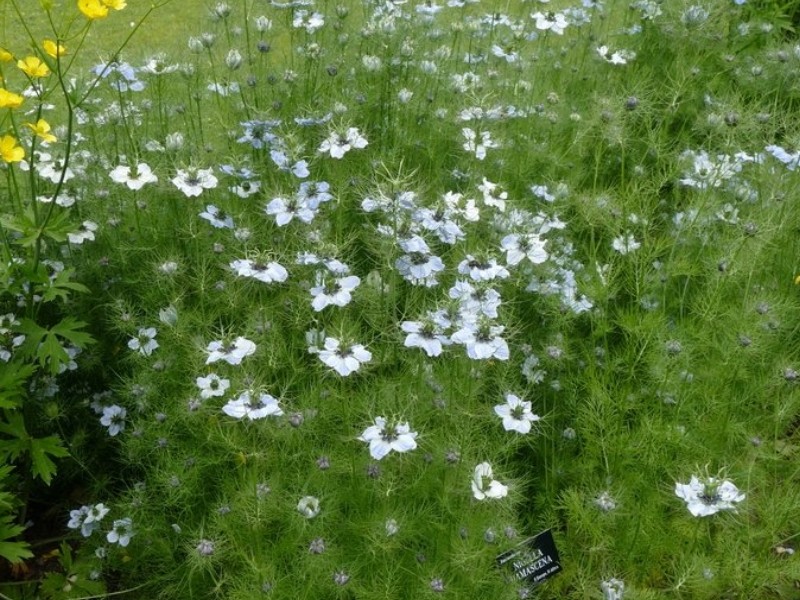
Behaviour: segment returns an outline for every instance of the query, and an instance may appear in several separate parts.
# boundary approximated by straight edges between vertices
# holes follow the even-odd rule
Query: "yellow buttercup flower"
[[[26,123],[24,124],[33,131],[35,135],[39,137],[46,142],[54,142],[57,140],[56,136],[50,133],[51,127],[44,119],[39,119],[36,124],[30,123]]]
[[[13,55],[8,51],[4,48],[0,47],[0,62],[9,62],[13,60]]]
[[[50,69],[42,60],[34,56],[29,56],[24,59],[20,59],[17,63],[18,68],[19,68],[31,78],[40,78],[45,77],[50,74]]]
[[[126,6],[126,0],[101,0],[103,4],[107,7],[112,8],[116,10],[123,10]]]
[[[9,91],[3,88],[0,88],[0,108],[17,108],[21,106],[24,100],[23,96]]]
[[[24,159],[24,149],[17,144],[17,140],[11,135],[4,135],[0,140],[0,157],[7,163],[18,162]]]
[[[50,39],[45,39],[42,44],[43,48],[47,54],[53,58],[57,58],[66,54],[66,47],[61,44],[54,41]]]
[[[109,8],[99,0],[78,0],[78,8],[88,19],[92,20],[104,18],[108,15]]]

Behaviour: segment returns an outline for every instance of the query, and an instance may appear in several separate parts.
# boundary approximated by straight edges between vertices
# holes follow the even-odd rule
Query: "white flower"
[[[508,487],[493,479],[493,474],[491,466],[488,462],[483,462],[476,466],[474,472],[472,482],[472,489],[474,497],[479,500],[490,499],[497,499],[505,497],[508,492]]]
[[[109,175],[112,180],[117,183],[124,184],[131,190],[136,191],[141,189],[145,184],[158,182],[158,178],[147,164],[143,163],[139,163],[133,166],[119,165],[112,170]]]
[[[70,511],[70,519],[67,526],[72,529],[80,528],[82,536],[88,537],[100,526],[100,522],[108,513],[110,509],[100,503],[93,506],[84,505],[79,509]]]
[[[735,510],[734,504],[743,501],[745,497],[732,482],[724,479],[721,483],[716,477],[707,477],[703,482],[696,476],[692,476],[688,484],[675,483],[675,494],[685,501],[690,512],[694,516],[707,516],[712,515],[722,510]]]
[[[206,189],[212,189],[216,187],[218,182],[217,178],[213,174],[213,169],[205,169],[189,168],[185,170],[178,169],[176,176],[170,181],[188,197],[194,197],[198,196]]]
[[[508,265],[518,265],[525,257],[533,264],[540,264],[544,262],[548,259],[548,254],[545,248],[546,240],[542,240],[537,234],[520,235],[516,234],[509,234],[502,239],[501,244],[502,249],[506,251],[506,259]]]
[[[309,519],[313,518],[319,514],[320,510],[320,503],[319,499],[313,496],[303,496],[297,504],[297,509],[300,514],[306,518]]]
[[[330,192],[330,183],[323,181],[307,181],[300,184],[297,194],[298,199],[302,200],[310,209],[316,211],[322,203],[329,202],[335,198]]]
[[[485,281],[490,281],[498,278],[503,279],[507,278],[511,275],[506,268],[498,264],[496,259],[482,260],[476,258],[472,255],[467,255],[465,259],[460,262],[457,268],[459,274],[467,275],[473,280],[478,282]]]
[[[252,399],[250,391],[245,391],[237,398],[229,401],[222,409],[225,414],[238,419],[246,418],[252,420],[260,419],[269,416],[282,416],[283,412],[278,403],[277,399],[270,395],[265,393],[261,393],[257,401]]]
[[[274,215],[277,226],[283,226],[288,224],[296,217],[301,221],[305,223],[310,223],[316,215],[316,208],[312,208],[307,199],[299,197],[292,197],[288,198],[280,197],[276,197],[265,206],[264,211],[267,215]]]
[[[623,255],[633,252],[641,247],[641,243],[635,240],[634,236],[629,233],[627,235],[619,236],[612,241],[612,248]]]
[[[474,360],[496,358],[500,360],[507,360],[510,356],[508,345],[499,335],[504,331],[504,326],[493,326],[486,324],[479,325],[475,323],[466,322],[463,327],[451,335],[451,341],[465,345],[468,357]]]
[[[598,508],[604,512],[609,512],[615,509],[617,505],[615,500],[608,491],[604,491],[594,499],[594,503]]]
[[[155,349],[159,347],[158,343],[155,339],[157,332],[155,328],[151,327],[149,328],[140,328],[137,337],[131,338],[127,344],[130,349],[136,351],[145,356],[150,356]]]
[[[226,343],[222,341],[213,341],[208,344],[207,349],[209,354],[205,364],[210,364],[222,360],[231,365],[239,365],[245,357],[252,355],[256,350],[256,344],[242,336],[236,338],[232,343]]]
[[[472,284],[465,280],[457,280],[448,292],[450,298],[459,300],[459,308],[462,313],[475,314],[479,313],[491,318],[498,318],[498,310],[502,302],[500,294],[494,289],[483,285],[476,288]]]
[[[603,600],[623,600],[625,586],[623,581],[616,578],[601,582],[601,589],[603,593]]]
[[[491,140],[491,133],[487,131],[480,132],[481,141],[477,142],[478,134],[470,128],[462,128],[462,134],[465,139],[463,146],[465,151],[474,153],[477,160],[484,160],[486,156],[486,150],[492,148],[498,148],[501,146],[498,143]]]
[[[362,363],[371,361],[372,355],[363,345],[359,344],[353,345],[346,349],[340,349],[340,341],[326,336],[324,343],[324,347],[318,353],[320,360],[326,365],[333,369],[341,376],[348,376],[359,369]]]
[[[429,357],[434,357],[438,356],[442,353],[444,345],[450,345],[451,341],[444,333],[444,329],[431,321],[418,322],[416,321],[405,321],[401,323],[401,329],[408,334],[405,339],[404,344],[405,347],[415,347],[422,348]]]
[[[115,436],[125,429],[125,425],[126,409],[117,405],[114,405],[103,407],[100,422],[104,426],[108,428],[108,432],[111,437]]]
[[[119,520],[114,520],[112,530],[107,534],[106,538],[109,543],[117,543],[122,547],[127,547],[134,534],[132,526],[132,520],[129,518],[124,518]]]
[[[545,14],[541,12],[537,12],[530,15],[534,19],[536,20],[535,27],[540,30],[549,31],[561,36],[568,24],[565,16],[561,13],[549,13]]]
[[[304,28],[309,35],[324,26],[324,16],[317,12],[310,13],[306,10],[299,9],[295,10],[292,24],[294,28]]]
[[[88,221],[84,221],[77,232],[68,233],[67,236],[70,243],[78,245],[82,244],[85,241],[94,241],[95,237],[94,233],[98,227],[96,223],[86,220]]]
[[[607,46],[604,45],[596,48],[596,50],[601,57],[607,62],[613,65],[626,65],[629,60],[633,60],[636,56],[635,52],[626,50],[619,50],[612,53]]]
[[[379,461],[392,451],[401,453],[416,449],[417,445],[415,439],[418,434],[411,431],[407,422],[387,427],[387,420],[383,417],[376,417],[373,425],[367,427],[358,439],[369,443],[370,456]]]
[[[494,412],[502,418],[503,427],[507,431],[516,431],[522,434],[526,434],[530,432],[532,422],[539,421],[540,417],[531,412],[531,402],[521,400],[519,397],[511,393],[505,394],[506,404],[495,405]]]
[[[239,276],[250,277],[266,283],[279,282],[284,282],[288,277],[288,272],[283,266],[275,262],[263,263],[245,259],[231,261],[230,266]]]
[[[502,189],[499,185],[489,181],[484,176],[482,184],[478,186],[478,190],[483,193],[483,201],[486,206],[491,206],[498,209],[500,212],[504,212],[506,207],[506,202],[508,198],[508,192]]]
[[[216,207],[215,205],[207,205],[204,212],[199,213],[199,216],[207,221],[216,228],[223,228],[234,229],[234,223],[232,217]]]
[[[410,238],[399,241],[399,245],[407,254],[400,256],[395,262],[395,266],[403,278],[415,285],[423,285],[427,287],[432,287],[438,284],[437,275],[445,269],[444,264],[440,257],[431,254],[428,245],[420,236],[415,235]]]
[[[350,127],[344,135],[340,132],[332,132],[327,139],[323,141],[318,149],[318,153],[327,153],[333,158],[339,159],[343,158],[344,154],[353,149],[363,149],[368,145],[368,141],[360,133],[358,129]]]
[[[227,379],[221,378],[217,375],[212,373],[205,377],[196,377],[196,384],[200,390],[200,395],[202,399],[207,399],[213,397],[223,396],[230,386],[230,381]]]
[[[231,186],[227,189],[240,198],[245,199],[255,194],[260,190],[261,185],[260,181],[242,180],[237,185]]]
[[[350,303],[352,298],[351,293],[360,283],[360,278],[356,276],[343,277],[335,278],[333,284],[327,284],[322,277],[318,277],[316,286],[311,288],[310,292],[313,297],[312,304],[313,309],[318,312],[331,305],[343,307]]]

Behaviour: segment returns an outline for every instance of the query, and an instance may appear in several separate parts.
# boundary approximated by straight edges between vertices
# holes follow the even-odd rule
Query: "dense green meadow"
[[[503,3],[486,0],[227,0],[0,0],[0,565],[0,600],[119,598],[316,599],[800,599],[800,317],[800,3],[796,0],[534,0]],[[549,530],[560,555],[532,550],[501,566],[497,558]]]

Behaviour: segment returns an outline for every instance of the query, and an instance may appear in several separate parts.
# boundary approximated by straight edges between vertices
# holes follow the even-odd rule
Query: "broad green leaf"
[[[69,355],[63,347],[56,336],[52,333],[48,333],[42,341],[37,350],[37,355],[40,365],[44,368],[49,368],[51,375],[55,375],[60,371],[60,366],[70,360]]]
[[[14,542],[6,542],[0,541],[0,556],[12,563],[17,562],[23,559],[33,557],[33,553],[30,551],[27,543],[22,541]],[[2,537],[4,533],[3,527],[0,525],[0,537]],[[19,528],[21,532],[24,528]]]
[[[44,438],[34,438],[30,439],[30,449],[32,461],[32,473],[35,477],[39,477],[47,485],[49,485],[56,470],[56,465],[49,457],[61,458],[69,456],[69,452],[63,447],[60,438],[53,436],[49,436]]]
[[[43,292],[43,301],[48,302],[60,298],[66,302],[69,290],[85,293],[89,292],[88,288],[82,284],[70,280],[74,273],[73,269],[66,269],[58,273],[55,278]]]
[[[78,320],[70,316],[65,318],[51,329],[52,332],[68,340],[74,345],[83,348],[90,344],[95,340],[87,333],[79,330],[86,326],[86,323]]]
[[[0,368],[0,409],[12,409],[18,407],[26,392],[25,387],[25,381],[35,372],[35,366],[28,364],[20,364],[13,362],[11,363],[4,363]]]

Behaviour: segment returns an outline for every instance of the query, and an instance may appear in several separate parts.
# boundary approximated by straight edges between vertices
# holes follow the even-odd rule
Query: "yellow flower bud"
[[[43,48],[47,54],[53,58],[57,58],[66,54],[66,50],[65,46],[50,39],[45,39],[42,44]]]
[[[0,62],[9,62],[13,60],[13,55],[8,51],[4,48],[0,47]]]

